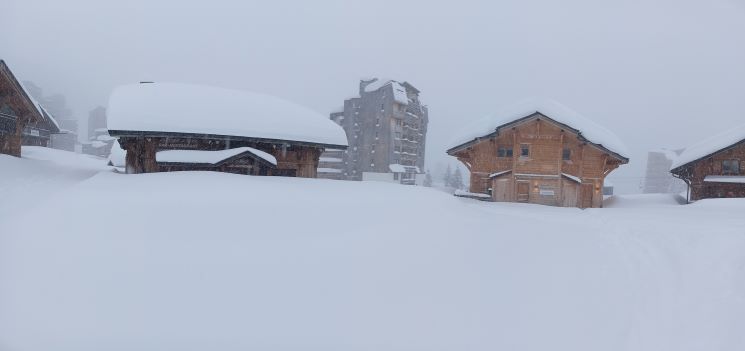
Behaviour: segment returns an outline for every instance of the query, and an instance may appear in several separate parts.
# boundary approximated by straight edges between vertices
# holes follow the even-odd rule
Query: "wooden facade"
[[[4,61],[0,60],[0,153],[19,157],[21,153],[21,145],[27,145],[46,146],[50,138],[50,134],[60,132],[50,115],[43,110],[24,89]]]
[[[708,198],[726,198],[745,197],[745,139],[739,142],[693,161],[674,168],[670,171],[674,176],[683,180],[689,187],[688,199],[693,201]]]
[[[127,151],[126,162],[126,173],[146,173],[175,170],[178,168],[160,166],[156,160],[157,151],[172,150],[222,150],[240,147],[251,147],[269,153],[277,159],[277,167],[267,171],[267,175],[313,178],[317,177],[317,170],[320,156],[325,147],[344,147],[336,145],[329,146],[304,142],[299,142],[261,139],[243,137],[197,134],[147,132],[134,132],[110,130],[110,135],[119,137],[118,141],[123,149]],[[228,166],[225,170],[220,168],[212,169],[217,171],[227,171]]]
[[[583,138],[580,132],[571,127],[558,122],[540,113],[535,113],[498,127],[495,132],[448,150],[448,154],[457,157],[470,170],[470,192],[489,194],[494,201],[534,203],[555,206],[589,208],[602,206],[604,179],[609,173],[629,161],[625,157]]]
[[[254,175],[272,175],[277,166],[255,155],[251,151],[247,151],[222,160],[216,163],[174,162],[158,162],[158,167],[160,172],[187,171],[214,171],[237,174]]]

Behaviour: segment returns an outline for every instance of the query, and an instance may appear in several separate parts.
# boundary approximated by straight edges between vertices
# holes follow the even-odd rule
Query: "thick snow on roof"
[[[408,96],[405,88],[402,84],[394,80],[386,79],[379,79],[371,83],[364,88],[364,92],[372,92],[378,90],[383,87],[390,85],[393,92],[393,97],[395,101],[401,104],[407,105],[409,102]]]
[[[241,91],[187,84],[167,83],[147,83],[119,86],[111,95],[108,108],[108,130],[169,132],[211,134],[295,141],[335,145],[347,145],[346,135],[342,128],[327,118],[310,109],[273,96]]]
[[[391,172],[396,173],[405,173],[406,171],[406,170],[403,165],[399,164],[389,164],[389,168]]]
[[[391,85],[391,86],[393,90],[393,94],[394,100],[395,101],[401,104],[407,105],[409,101],[408,98],[408,94],[407,96],[406,90],[400,83],[393,81],[392,80]]]
[[[241,147],[237,148],[216,151],[196,150],[170,150],[160,151],[156,153],[156,162],[184,163],[216,164],[224,160],[245,152],[249,152],[261,158],[274,165],[278,164],[275,157],[263,151],[248,147]]]
[[[745,183],[745,176],[721,176],[709,175],[704,178],[704,182],[709,182],[730,183]]]
[[[599,144],[608,149],[625,157],[629,155],[627,147],[614,133],[561,104],[553,100],[532,98],[523,100],[517,103],[504,108],[493,114],[467,125],[449,145],[455,147],[491,133],[503,125],[538,112],[556,121],[578,130],[582,136],[595,144]]]
[[[684,165],[728,147],[741,141],[745,140],[745,124],[744,124],[717,135],[712,136],[686,148],[675,160],[672,164],[671,170]]]

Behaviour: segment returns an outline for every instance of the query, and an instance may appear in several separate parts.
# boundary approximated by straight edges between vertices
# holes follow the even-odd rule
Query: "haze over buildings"
[[[745,4],[742,0],[593,2],[581,0],[556,1],[461,1],[456,3],[431,1],[362,1],[263,2],[217,1],[209,4],[137,0],[116,3],[85,0],[59,1],[44,0],[32,1],[10,0],[0,13],[0,32],[10,34],[0,36],[0,56],[12,64],[17,74],[51,92],[63,92],[76,116],[83,116],[95,106],[105,106],[111,90],[118,85],[140,81],[185,82],[263,92],[308,106],[325,115],[338,110],[342,99],[351,96],[360,76],[392,77],[416,83],[430,109],[427,143],[427,167],[436,170],[439,164],[458,164],[444,152],[457,128],[515,101],[532,96],[557,99],[616,133],[631,146],[630,163],[610,176],[617,193],[640,192],[648,151],[664,145],[681,145],[741,123],[742,116],[732,112],[745,110],[741,83],[745,78]]]

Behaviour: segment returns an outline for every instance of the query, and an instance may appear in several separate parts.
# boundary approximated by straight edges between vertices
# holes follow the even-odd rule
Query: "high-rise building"
[[[319,167],[319,177],[350,180],[375,180],[399,182],[403,184],[415,184],[418,175],[423,173],[428,119],[428,108],[419,101],[420,91],[409,83],[390,80],[371,79],[359,81],[359,96],[345,100],[343,110],[331,113],[330,118],[344,129],[347,135],[349,147],[346,151],[336,150],[328,150],[321,156]]]

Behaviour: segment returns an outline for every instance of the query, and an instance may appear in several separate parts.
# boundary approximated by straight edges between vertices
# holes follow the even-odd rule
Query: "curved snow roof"
[[[629,152],[627,147],[615,134],[567,107],[553,100],[532,98],[523,100],[504,108],[493,114],[476,121],[466,126],[450,144],[453,149],[495,132],[501,127],[534,114],[539,113],[555,121],[577,130],[581,136],[589,141],[623,157],[628,159]]]
[[[304,142],[340,146],[347,146],[346,134],[342,128],[325,117],[310,109],[273,96],[249,92],[197,85],[173,83],[142,83],[121,86],[115,89],[110,97],[108,107],[108,129],[116,134],[122,131],[157,132],[222,135],[288,141]]]
[[[683,152],[672,162],[671,170],[708,156],[721,150],[727,148],[745,140],[745,124],[744,124],[728,130],[725,132],[712,136],[703,140],[684,149]]]

